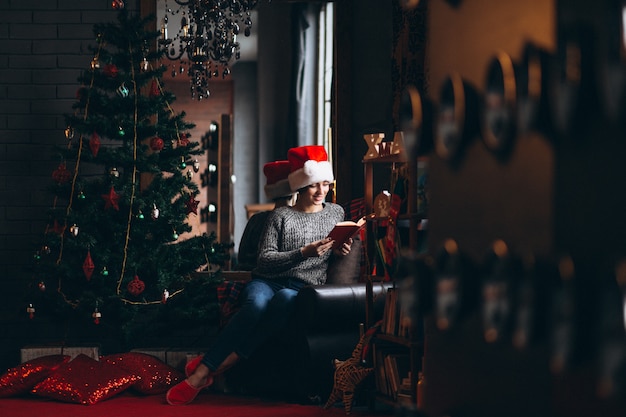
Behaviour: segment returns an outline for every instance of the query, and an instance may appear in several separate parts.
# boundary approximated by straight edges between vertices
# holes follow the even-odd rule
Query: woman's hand
[[[324,238],[326,239],[319,240],[311,243],[303,247],[301,250],[302,255],[307,258],[314,257],[318,257],[323,256],[327,251],[331,250],[333,241],[328,238]]]
[[[350,253],[353,240],[354,239],[350,238],[345,242],[344,241],[343,245],[332,251],[338,256],[346,256]]]

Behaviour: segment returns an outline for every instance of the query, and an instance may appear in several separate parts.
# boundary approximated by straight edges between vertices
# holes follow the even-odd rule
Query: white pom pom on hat
[[[289,149],[288,154],[288,159],[291,165],[291,172],[288,177],[291,190],[295,192],[300,189],[316,183],[325,181],[332,182],[334,178],[332,167],[328,160],[328,156],[324,147],[315,145],[303,146]]]

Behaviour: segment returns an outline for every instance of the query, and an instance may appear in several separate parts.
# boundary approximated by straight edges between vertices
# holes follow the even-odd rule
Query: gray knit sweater
[[[344,210],[339,204],[325,203],[322,211],[314,213],[306,213],[298,211],[290,207],[275,208],[268,218],[259,246],[259,252],[257,266],[254,272],[255,276],[269,279],[281,277],[290,277],[299,279],[310,284],[317,285],[325,283],[328,264],[332,254],[332,250],[320,257],[305,258],[301,253],[300,249],[308,244],[325,238],[336,223],[344,220]]]

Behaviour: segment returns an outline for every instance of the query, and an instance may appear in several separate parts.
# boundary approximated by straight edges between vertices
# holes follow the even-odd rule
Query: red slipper
[[[185,405],[190,403],[194,400],[201,390],[209,386],[210,382],[198,388],[192,386],[185,380],[178,384],[168,390],[166,394],[166,400],[168,404],[173,405]]]
[[[195,372],[195,371],[201,362],[203,355],[198,355],[197,357],[186,363],[185,368],[185,375],[188,377]]]

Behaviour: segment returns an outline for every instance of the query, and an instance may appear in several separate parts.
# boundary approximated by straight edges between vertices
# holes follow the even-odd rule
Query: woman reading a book
[[[307,284],[318,285],[325,283],[327,270],[331,256],[346,256],[350,251],[353,239],[349,238],[339,247],[332,250],[333,240],[327,237],[336,224],[344,220],[344,211],[341,206],[324,201],[334,177],[326,152],[322,146],[304,146],[290,149],[287,155],[292,169],[288,177],[291,190],[299,193],[294,207],[279,207],[269,214],[260,242],[257,266],[252,272],[252,279],[243,290],[241,309],[232,317],[208,352],[190,361],[185,368],[187,379],[173,387],[166,394],[166,401],[173,406],[191,403],[200,391],[213,383],[214,377],[232,366],[241,359],[246,359],[266,340],[285,326],[293,308],[296,295],[301,288]]]

